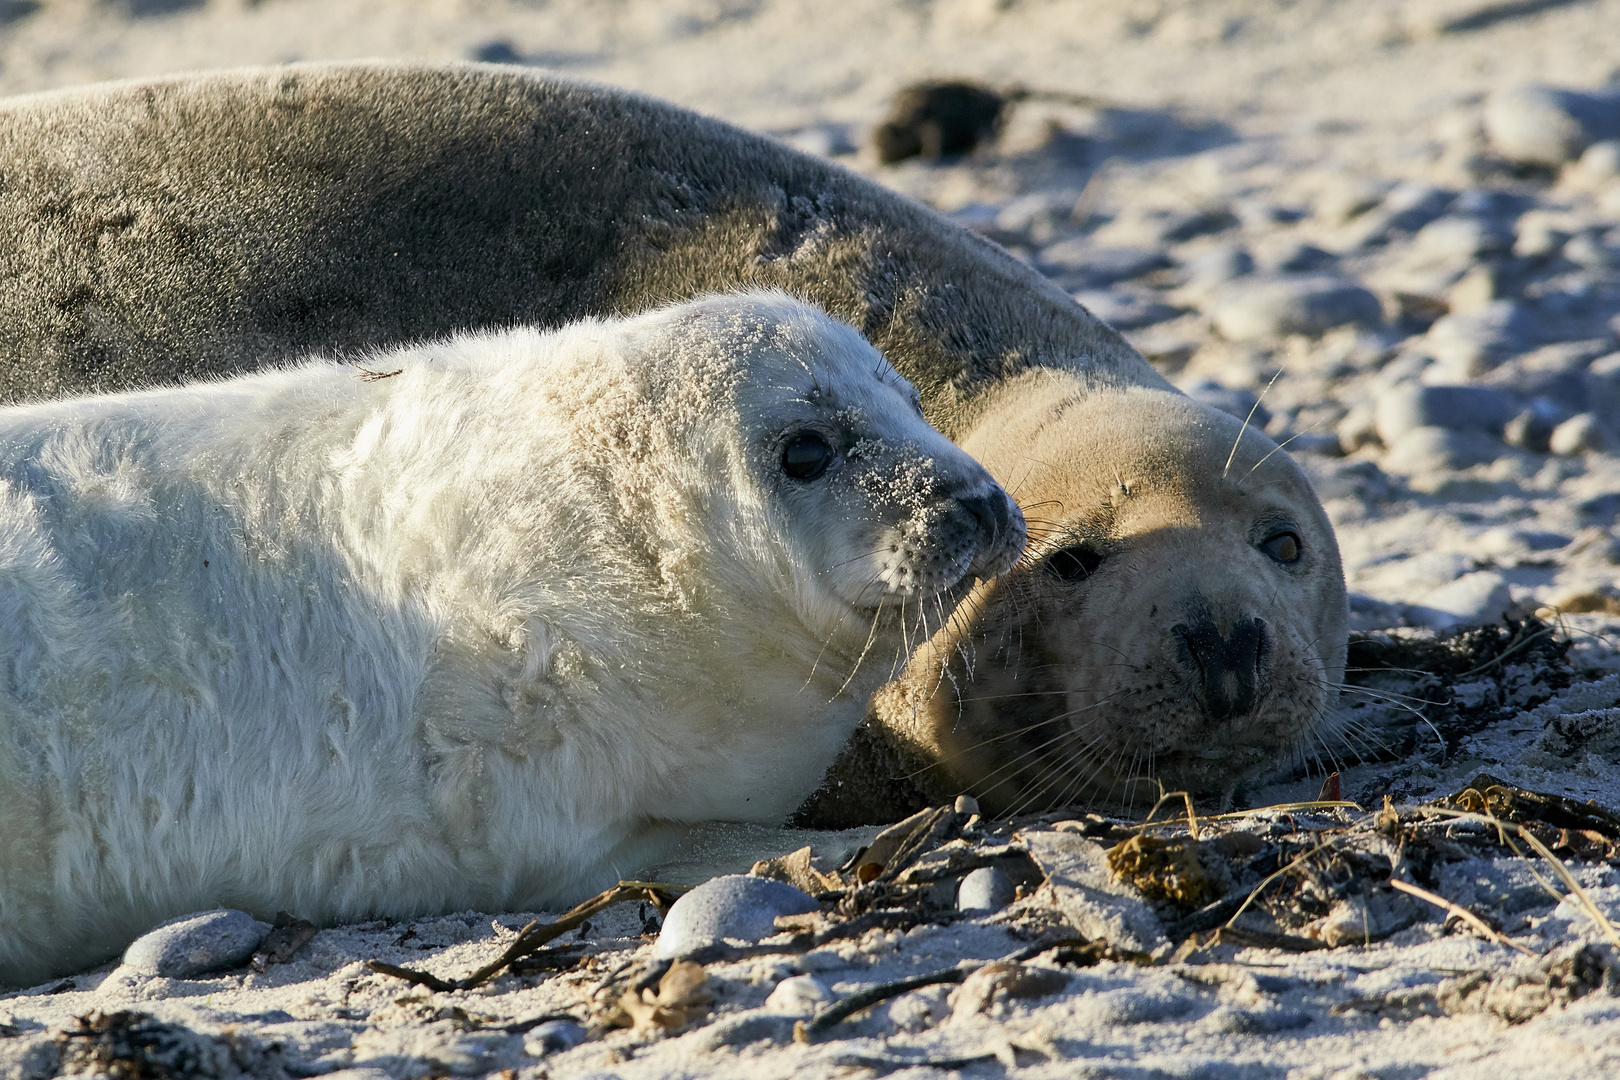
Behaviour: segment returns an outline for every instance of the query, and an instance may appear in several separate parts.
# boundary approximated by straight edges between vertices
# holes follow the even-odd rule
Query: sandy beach
[[[715,953],[679,1023],[635,1019],[621,995],[657,997],[656,912],[636,901],[596,915],[552,971],[506,972],[475,988],[434,990],[364,966],[372,958],[451,979],[492,960],[536,914],[493,912],[322,929],[281,960],[183,979],[115,965],[0,995],[0,1074],[184,1077],[669,1076],[985,1076],[1344,1080],[1438,1077],[1613,1077],[1620,1068],[1620,837],[1578,806],[1620,809],[1620,0],[853,0],[835,5],[786,0],[0,0],[0,96],[197,69],[369,57],[516,64],[640,90],[779,138],[917,198],[1031,263],[1120,331],[1184,392],[1260,425],[1307,469],[1333,520],[1344,555],[1360,669],[1341,705],[1396,750],[1340,769],[1341,809],[1252,812],[1198,834],[1162,830],[1240,894],[1313,842],[1332,846],[1367,884],[1311,904],[1281,900],[1248,935],[1185,944],[1201,905],[1113,871],[1105,854],[1128,835],[1077,810],[1006,826],[960,815],[915,864],[890,867],[910,914],[833,933],[863,913],[840,909],[774,940],[781,951]],[[966,156],[880,164],[869,137],[902,86],[946,77],[1022,93],[998,135]],[[684,862],[647,871],[685,886],[808,846],[828,872],[879,832],[840,834],[758,829],[701,830]],[[1520,806],[1524,828],[1557,855],[1412,808],[1465,790],[1483,772],[1505,789],[1568,799]],[[990,914],[964,915],[938,883],[999,859],[1034,868],[1018,899]],[[794,1025],[870,987],[949,969],[957,975],[898,994],[806,1039]],[[1316,798],[1321,772],[1242,791],[1238,811]],[[1114,948],[1082,956],[1064,944],[980,973],[980,966],[1077,932]],[[1398,886],[1422,879],[1424,890],[1480,916],[1486,930]]]

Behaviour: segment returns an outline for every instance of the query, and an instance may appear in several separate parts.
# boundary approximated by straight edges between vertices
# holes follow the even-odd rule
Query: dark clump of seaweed
[[[114,1011],[81,1016],[56,1039],[63,1073],[110,1077],[116,1080],[190,1080],[194,1078],[281,1077],[287,1073],[281,1062],[279,1045],[264,1045],[246,1034],[230,1031],[216,1037],[136,1011]]]
[[[1365,755],[1369,761],[1406,755],[1424,735],[1438,734],[1451,754],[1463,738],[1543,702],[1570,685],[1575,674],[1568,658],[1571,641],[1555,625],[1532,616],[1444,633],[1398,630],[1352,633],[1348,645],[1345,681],[1351,689],[1345,703],[1395,703],[1378,726],[1379,751]]]

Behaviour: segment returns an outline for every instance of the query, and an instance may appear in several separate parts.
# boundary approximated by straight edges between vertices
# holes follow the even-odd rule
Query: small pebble
[[[1362,246],[1382,244],[1388,241],[1394,232],[1415,232],[1431,221],[1445,213],[1454,199],[1454,193],[1415,181],[1409,181],[1396,185],[1375,212],[1369,213],[1354,229],[1356,243]]]
[[[1120,291],[1100,290],[1083,290],[1073,294],[1075,300],[1098,318],[1117,329],[1126,330],[1152,325],[1174,317],[1179,313],[1177,309],[1168,305],[1134,296]]]
[[[1527,408],[1514,416],[1503,428],[1503,438],[1508,445],[1539,453],[1547,452],[1550,448],[1550,437],[1559,419],[1539,409]]]
[[[504,39],[495,39],[478,46],[472,51],[472,58],[480,62],[496,64],[518,65],[524,63],[524,57],[517,52],[511,41]]]
[[[1083,238],[1076,238],[1051,245],[1040,252],[1038,262],[1045,273],[1062,275],[1074,288],[1080,282],[1093,287],[1105,286],[1121,280],[1126,280],[1172,264],[1163,250],[1147,248],[1098,246]]]
[[[1620,245],[1611,240],[1609,234],[1588,230],[1575,235],[1564,244],[1562,250],[1564,257],[1580,266],[1594,270],[1607,270],[1620,266]]]
[[[1620,109],[1612,98],[1536,85],[1529,85],[1497,91],[1487,99],[1484,116],[1485,128],[1494,151],[1511,160],[1531,164],[1558,165],[1577,159],[1592,143],[1620,135]]]
[[[568,1020],[553,1020],[538,1025],[527,1034],[524,1041],[524,1052],[532,1057],[541,1057],[569,1050],[583,1043],[588,1037],[588,1030],[579,1024]]]
[[[656,955],[666,958],[681,956],[727,939],[753,942],[777,933],[773,920],[780,916],[820,911],[820,905],[806,893],[784,882],[748,875],[728,875],[712,879],[680,897],[666,916],[656,947]]]
[[[1241,245],[1233,243],[1222,244],[1191,259],[1186,264],[1188,276],[1185,288],[1195,293],[1205,293],[1229,282],[1252,273],[1255,268],[1255,261],[1249,251]]]
[[[1620,139],[1608,139],[1591,144],[1582,154],[1575,167],[1582,178],[1593,183],[1606,182],[1620,177]]]
[[[981,867],[965,875],[958,888],[957,908],[965,914],[982,915],[994,914],[1012,902],[1016,895],[1015,887],[1006,874],[996,867]]]
[[[1490,302],[1482,309],[1468,313],[1447,315],[1437,320],[1425,335],[1424,342],[1435,359],[1446,371],[1448,378],[1462,380],[1475,377],[1489,370],[1508,357],[1529,347],[1535,342],[1540,329],[1538,321],[1523,305],[1506,299]]]
[[[1305,276],[1234,285],[1217,300],[1213,313],[1214,325],[1221,335],[1231,341],[1250,341],[1299,334],[1317,336],[1344,324],[1377,325],[1382,319],[1382,306],[1374,294],[1355,283],[1331,276]]]
[[[953,808],[955,813],[965,815],[971,815],[980,813],[979,803],[972,795],[962,794],[956,797]]]
[[[1389,448],[1379,463],[1383,470],[1415,478],[1428,477],[1493,461],[1506,450],[1505,444],[1483,432],[1475,430],[1453,430],[1431,426],[1413,428],[1399,437]]]
[[[1376,407],[1377,433],[1386,446],[1392,446],[1409,431],[1422,427],[1500,432],[1517,411],[1511,398],[1499,391],[1485,387],[1465,385],[1427,385],[1403,383],[1384,391],[1378,397]]]
[[[1473,216],[1447,215],[1438,218],[1422,227],[1413,238],[1413,244],[1420,253],[1431,258],[1470,261],[1485,255],[1505,252],[1512,247],[1514,240],[1512,233],[1504,226],[1496,222]]]
[[[183,979],[245,962],[272,930],[271,924],[260,922],[243,911],[219,909],[169,921],[141,936],[128,947],[123,957],[124,964],[144,974]]]
[[[813,975],[805,974],[782,980],[773,990],[764,1003],[764,1007],[768,1012],[792,1016],[811,1016],[833,1000],[833,996],[822,982]]]
[[[1573,233],[1564,216],[1543,211],[1532,210],[1521,217],[1516,226],[1515,232],[1516,236],[1512,252],[1516,257],[1529,259],[1545,259],[1556,255]]]
[[[1325,187],[1314,203],[1314,210],[1317,217],[1331,224],[1342,224],[1379,206],[1388,190],[1388,184],[1370,178],[1339,175],[1333,178]]]
[[[1572,456],[1585,453],[1600,452],[1606,449],[1608,444],[1607,435],[1598,419],[1593,413],[1587,412],[1572,417],[1555,427],[1548,438],[1548,448],[1555,454]]]

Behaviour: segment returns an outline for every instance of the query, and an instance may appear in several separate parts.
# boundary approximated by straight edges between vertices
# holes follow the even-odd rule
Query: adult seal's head
[[[1187,790],[1219,806],[1245,780],[1306,764],[1326,764],[1355,752],[1332,715],[1345,661],[1346,594],[1334,535],[1303,474],[1274,443],[1240,421],[1163,391],[1144,388],[1080,396],[1066,382],[1032,375],[1016,409],[996,417],[963,443],[1018,493],[1031,521],[1031,554],[1010,576],[980,586],[933,650],[919,650],[904,680],[880,692],[875,709],[926,764],[916,779],[936,796],[968,790],[991,812],[1009,813],[1077,802],[1115,806],[1153,801],[1162,790]],[[969,640],[972,648],[947,648],[949,640]]]

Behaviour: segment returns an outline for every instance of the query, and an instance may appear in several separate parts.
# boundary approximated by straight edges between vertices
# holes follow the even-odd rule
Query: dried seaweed
[[[461,979],[446,980],[422,971],[397,966],[374,959],[365,962],[371,970],[416,984],[437,992],[470,989],[480,985],[509,968],[513,963],[537,953],[544,945],[583,924],[593,915],[619,903],[634,901],[650,902],[661,911],[665,911],[682,888],[647,882],[621,881],[619,884],[578,905],[552,923],[542,925],[536,921],[526,925],[497,959]]]

